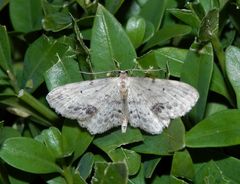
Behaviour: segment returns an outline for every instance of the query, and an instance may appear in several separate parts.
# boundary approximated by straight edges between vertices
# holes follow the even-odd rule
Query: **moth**
[[[191,86],[185,83],[177,81],[164,79],[157,79],[138,77],[129,77],[126,71],[121,71],[118,77],[106,78],[67,84],[56,88],[49,92],[46,98],[50,106],[58,113],[67,118],[77,120],[80,126],[85,128],[92,134],[100,134],[114,127],[121,126],[122,133],[126,132],[128,124],[129,124],[133,127],[139,128],[151,134],[159,134],[169,125],[171,120],[182,116],[189,112],[196,103],[199,97],[197,90]]]

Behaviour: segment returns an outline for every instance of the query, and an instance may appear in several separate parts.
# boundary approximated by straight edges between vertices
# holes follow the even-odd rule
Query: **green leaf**
[[[185,178],[191,180],[194,178],[194,169],[193,165],[192,160],[187,150],[183,150],[185,151],[179,151],[174,153],[173,159],[172,163],[171,174],[176,177]]]
[[[49,38],[43,35],[34,42],[28,49],[25,56],[24,61],[23,82],[25,87],[29,87],[31,88],[31,92],[32,92],[37,89],[44,80],[44,73],[53,65],[60,59],[64,57],[68,57],[73,56],[72,50],[70,49],[68,45],[59,42],[55,40]],[[29,86],[29,84],[33,85]]]
[[[193,43],[188,54],[182,67],[183,69],[181,75],[181,81],[185,82],[191,85],[197,89],[199,93],[200,97],[197,103],[188,116],[196,122],[200,121],[203,117],[205,112],[206,105],[209,89],[212,75],[213,67],[213,50],[211,44],[209,44],[201,48],[199,44],[195,42],[196,43]]]
[[[46,119],[47,119],[52,122],[56,122],[58,120],[58,116],[51,110],[43,104],[40,101],[33,97],[33,96],[22,89],[22,90],[19,91],[18,98],[23,102],[29,107],[31,107],[31,111],[35,111],[39,114],[40,114]]]
[[[65,179],[63,177],[59,176],[54,178],[53,178],[49,180],[47,180],[47,184],[67,184]]]
[[[131,178],[128,182],[128,184],[145,184],[144,173],[144,167],[142,163],[141,166],[140,170],[137,175],[133,178]]]
[[[113,14],[115,14],[124,2],[126,0],[113,0],[115,1],[109,0],[105,0],[105,4],[104,5],[107,10]]]
[[[127,184],[127,178],[128,174],[127,167],[125,163],[103,163],[99,162],[95,164],[95,173],[92,179],[91,183],[94,184]]]
[[[226,67],[227,75],[232,86],[235,92],[237,100],[237,105],[239,109],[240,107],[240,76],[239,72],[240,68],[240,49],[236,47],[232,46],[229,46],[226,51]]]
[[[219,11],[218,9],[214,9],[210,11],[209,11],[206,16],[202,20],[199,32],[199,39],[204,42],[208,42],[208,41],[212,40],[213,37],[217,36],[218,32],[219,20]]]
[[[97,4],[98,6],[98,1],[92,1],[80,0],[76,0],[76,1],[81,7],[82,8],[83,8],[86,14],[90,14],[91,15],[95,13],[96,12]]]
[[[135,152],[131,150],[129,150],[122,148],[118,148],[109,152],[109,155],[112,161],[117,162],[123,162],[127,164],[128,170],[129,175],[134,175],[139,171],[141,162],[141,159],[140,155]]]
[[[54,127],[50,127],[49,129],[43,130],[41,134],[43,138],[44,142],[46,146],[52,153],[56,158],[64,158],[62,157],[66,156],[70,155],[71,152],[65,151],[64,145],[63,143],[63,139],[61,133],[58,129]]]
[[[206,117],[211,115],[217,112],[224,111],[222,110],[226,110],[229,108],[225,105],[220,103],[216,103],[212,102],[213,103],[208,103],[207,106],[205,117],[206,115]]]
[[[215,162],[218,168],[219,170],[220,168],[220,172],[224,174],[224,178],[227,177],[237,183],[239,183],[240,182],[239,173],[240,164],[240,160],[236,158],[224,155],[223,156],[222,154],[220,159],[216,159]]]
[[[238,110],[226,110],[214,114],[206,118],[200,122],[189,131],[186,135],[186,146],[191,147],[217,147],[230,146],[240,144],[239,130],[240,124],[239,120],[240,116],[240,111]]]
[[[49,90],[50,91],[55,88],[59,86],[61,86],[65,84],[74,82],[78,82],[81,80],[79,68],[77,63],[74,59],[65,57],[61,59],[48,70],[46,72],[44,76],[47,86]]]
[[[144,43],[148,41],[154,34],[155,33],[154,29],[155,29],[153,24],[151,22],[147,21],[145,21],[145,32],[144,37],[142,43]]]
[[[81,177],[79,173],[73,173],[73,184],[87,184],[87,182]]]
[[[145,34],[146,27],[146,23],[144,19],[140,17],[131,17],[128,21],[126,27],[126,31],[128,35],[128,36],[132,42],[132,43],[134,46],[136,48],[140,46],[144,38]]]
[[[168,184],[188,184],[188,183],[175,177],[170,175],[171,176],[167,175],[163,175],[160,177],[155,177],[153,183],[151,184],[161,184],[159,183]]]
[[[184,135],[185,131],[184,126],[180,118],[177,119],[173,120],[172,121],[169,127],[162,132],[161,134],[157,135],[148,135],[144,136],[144,140],[143,144],[141,144],[132,148],[132,150],[136,151],[137,152],[146,154],[163,155],[168,155],[172,152],[182,149],[185,145],[184,140],[185,139]]]
[[[42,21],[43,27],[46,31],[51,31],[56,32],[61,31],[71,26],[72,24],[72,19],[68,12],[56,12],[54,13],[53,13],[46,15]]]
[[[225,0],[199,0],[199,1],[203,7],[205,11],[206,12],[207,12],[215,8],[220,8],[220,4],[219,3],[222,2],[222,3],[221,4],[222,5],[226,3],[223,3],[223,1],[227,1]]]
[[[84,129],[80,128],[79,124],[75,121],[71,120],[65,120],[62,130],[62,136],[65,141],[64,144],[66,144],[65,146],[66,150],[72,150],[70,151],[74,152],[74,156],[73,160],[75,160],[81,156],[86,150],[92,141],[93,140],[93,136],[92,136]]]
[[[172,25],[167,25],[159,30],[154,35],[146,44],[143,49],[145,51],[157,45],[159,45],[164,42],[175,37],[178,37],[186,35],[190,33],[192,29],[191,28],[190,26],[179,24],[170,24]]]
[[[188,2],[186,5],[187,8],[191,10],[193,14],[194,14],[201,20],[205,17],[206,13],[206,12],[203,7],[201,3],[199,2]]]
[[[45,126],[49,126],[51,125],[50,120],[43,117],[37,112],[31,108],[29,108],[29,106],[24,104],[15,96],[10,95],[0,96],[0,104],[10,107],[11,112],[21,117],[25,117],[25,118],[29,116],[33,121]],[[45,106],[38,101],[37,102],[39,103],[35,103],[35,101],[30,101],[33,99],[26,98],[30,100],[29,101],[40,109],[42,109],[42,107],[37,106],[40,104],[43,106]],[[49,115],[51,115],[56,121],[55,116],[57,115],[52,116],[54,113],[49,109],[46,107],[49,111],[47,112],[47,116],[50,117]]]
[[[41,21],[43,17],[42,13],[41,0],[37,0],[31,1],[33,0],[11,0],[9,4],[10,4],[10,12],[11,22],[15,30],[17,31],[26,33],[34,31],[41,29]]]
[[[55,163],[55,159],[46,147],[41,143],[35,140],[28,138],[20,137],[16,137],[14,138],[10,138],[5,141],[0,150],[0,156],[5,162],[14,167],[27,172],[40,174],[56,172],[62,172],[61,168],[57,165]]]
[[[10,44],[7,31],[5,26],[1,26],[0,24],[0,66],[6,71],[4,72],[10,71],[8,72],[13,72],[11,61],[11,57]]]
[[[0,3],[0,12],[9,2],[9,0],[1,0]]]
[[[96,138],[92,143],[107,153],[123,145],[126,145],[131,143],[138,142],[143,140],[142,134],[141,134],[139,129],[129,128],[128,128],[126,133],[122,133],[121,130],[118,130],[110,133],[106,135],[100,136],[102,137]]]
[[[2,127],[4,128],[0,128],[0,145],[2,145],[5,140],[11,137],[20,137],[21,135],[17,130],[10,127]]]
[[[185,9],[168,9],[169,12],[173,15],[179,19],[183,22],[191,26],[194,31],[195,35],[197,32],[201,22],[199,18],[193,11]]]
[[[164,14],[167,1],[168,0],[160,0],[162,1],[156,0],[149,0],[141,7],[140,16],[142,17],[146,20],[151,22],[154,26],[155,27],[155,31],[158,30],[161,24],[162,20]]]
[[[100,71],[108,71],[116,69],[119,64],[121,70],[125,69],[129,69],[133,68],[136,55],[134,48],[132,44],[124,30],[120,24],[103,6],[99,5],[97,11],[92,31],[91,48],[91,54],[90,52],[91,60],[95,72]]]
[[[200,184],[205,183],[206,179],[208,182],[209,183],[217,183],[219,184],[232,183],[230,179],[225,176],[217,165],[214,161],[211,161],[206,164],[198,171],[196,176],[194,180],[196,181],[193,183]]]
[[[229,90],[224,80],[224,78],[219,69],[217,65],[214,62],[213,68],[212,79],[211,83],[210,90],[215,92],[225,97],[229,102],[233,104],[233,102],[232,98],[229,93]]]
[[[182,70],[182,66],[185,59],[187,55],[188,50],[184,49],[177,48],[171,47],[164,47],[162,48],[153,50],[144,55],[139,58],[138,57],[138,62],[142,68],[148,68],[151,66],[155,67],[159,66],[158,67],[167,71],[167,65],[169,70],[170,75],[177,77],[180,77],[180,74]]]
[[[145,178],[151,178],[157,166],[161,159],[161,157],[157,157],[159,158],[153,158],[155,159],[148,160],[144,162],[144,174]]]
[[[85,153],[82,157],[81,157],[78,168],[80,175],[83,179],[87,179],[90,176],[94,162],[94,155],[90,152]]]

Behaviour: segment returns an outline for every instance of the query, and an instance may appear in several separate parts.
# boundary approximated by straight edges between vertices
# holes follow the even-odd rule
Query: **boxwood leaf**
[[[163,155],[168,155],[172,152],[182,149],[185,145],[184,141],[185,137],[184,138],[185,131],[184,126],[180,118],[173,120],[172,121],[169,127],[162,132],[161,134],[152,136],[153,135],[148,135],[144,136],[144,140],[143,144],[141,144],[132,148],[132,150],[136,151],[137,152],[146,154]]]
[[[239,117],[240,119],[240,110],[226,110],[214,114],[206,118],[200,122],[189,131],[186,135],[186,146],[191,147],[217,147],[230,146],[240,144],[239,130],[240,124]]]
[[[43,17],[42,9],[41,4],[41,0],[33,0],[35,1],[29,0],[11,0],[9,4],[10,4],[10,12],[11,22],[13,26],[16,31],[23,32],[25,33],[41,29],[41,21]]]
[[[235,92],[237,100],[237,105],[239,109],[240,107],[240,76],[239,72],[240,68],[240,49],[234,46],[229,46],[226,51],[226,69],[229,80]]]
[[[86,150],[92,141],[94,137],[88,133],[85,129],[80,128],[79,124],[75,121],[67,119],[68,120],[65,120],[62,130],[62,136],[65,142],[64,142],[66,150],[72,150],[70,151],[74,152],[74,156],[73,160],[75,160],[81,156]]]
[[[155,177],[153,183],[151,184],[158,184],[162,183],[167,184],[188,184],[188,183],[171,175],[163,175],[160,177]]]
[[[83,179],[87,179],[91,173],[94,162],[94,155],[90,152],[88,152],[84,154],[81,158],[79,163],[78,168],[80,175]]]
[[[205,117],[209,116],[217,112],[221,111],[226,110],[228,109],[227,105],[219,103],[211,102],[212,103],[208,103],[207,106]]]
[[[230,183],[234,182],[232,181],[226,176],[224,174],[218,166],[214,161],[209,161],[208,163],[204,164],[204,165],[197,173],[195,178],[194,179],[195,182],[193,183],[200,184],[205,183],[206,180],[206,178],[209,183],[222,183],[222,184],[226,183]]]
[[[61,59],[48,70],[46,71],[44,76],[47,86],[49,90],[50,91],[56,87],[69,83],[75,82],[79,82],[81,80],[79,68],[77,63],[73,58],[65,57]]]
[[[144,161],[144,174],[145,178],[151,178],[157,166],[161,159],[161,157],[158,157],[150,160]]]
[[[11,137],[19,137],[21,136],[20,131],[19,133],[16,129],[9,127],[5,126],[7,127],[0,128],[0,145],[2,145],[5,140]]]
[[[188,152],[189,151],[185,150],[183,151],[179,151],[174,153],[172,164],[171,170],[171,174],[176,177],[186,178],[187,179],[192,180],[194,177],[194,170],[193,163],[191,157]]]
[[[105,4],[104,5],[108,11],[112,13],[113,14],[115,14],[121,6],[122,4],[122,2],[123,4],[125,0],[114,0],[116,1],[109,0],[105,0]]]
[[[128,180],[128,184],[145,184],[144,173],[144,167],[142,163],[141,166],[140,170],[136,176]]]
[[[141,45],[142,42],[144,38],[145,34],[146,27],[146,23],[144,19],[140,17],[138,17],[134,16],[136,17],[131,17],[128,21],[126,27],[126,31],[135,48],[136,48]]]
[[[205,45],[202,49],[201,47],[198,43],[194,42],[191,47],[188,54],[182,67],[183,69],[181,75],[181,80],[191,85],[197,89],[200,95],[200,97],[197,103],[189,115],[190,118],[196,122],[200,121],[203,117],[205,112],[206,105],[209,89],[212,75],[213,67],[213,49],[211,44]]]
[[[142,133],[141,135],[140,130],[132,128],[128,128],[127,132],[123,134],[120,129],[111,133],[107,134],[95,139],[93,142],[93,144],[94,144],[105,152],[107,153],[123,145],[126,145],[131,143],[138,142],[143,140]]]
[[[43,27],[46,31],[50,31],[57,32],[65,29],[71,26],[72,24],[72,19],[69,13],[65,12],[57,12],[53,13],[46,15],[42,21]]]
[[[141,158],[139,154],[138,154],[134,151],[122,148],[118,148],[109,152],[109,155],[112,160],[112,161],[117,162],[125,162],[127,164],[129,175],[134,175],[139,171],[141,163]]]
[[[165,10],[167,2],[167,0],[160,0],[162,1],[156,0],[148,0],[141,8],[140,12],[140,16],[142,16],[145,20],[149,21],[154,25],[155,29],[155,31],[158,30],[161,24],[162,20]]]
[[[167,25],[159,30],[154,35],[146,44],[143,49],[145,51],[149,49],[166,41],[175,37],[183,36],[190,33],[192,29],[191,28],[191,27],[186,25],[180,24],[170,24],[172,25]]]
[[[74,55],[72,51],[69,47],[68,45],[62,43],[55,40],[49,38],[43,35],[34,42],[28,49],[25,56],[24,61],[23,82],[24,86],[27,87],[31,88],[31,92],[33,92],[44,80],[44,76],[43,76],[46,70],[47,70],[59,60],[59,58],[70,56]],[[31,86],[28,85],[31,84]]]
[[[6,72],[7,70],[11,72],[13,72],[11,61],[11,56],[10,45],[8,36],[7,31],[5,26],[1,26],[0,24],[0,65],[5,71]]]
[[[190,10],[186,9],[178,9],[174,8],[176,9],[170,9],[166,10],[168,11],[176,17],[185,23],[191,26],[194,31],[194,32],[196,35],[201,22],[199,18],[195,13]]]
[[[126,69],[133,68],[136,55],[135,50],[130,40],[124,30],[120,24],[115,18],[115,17],[108,12],[103,6],[99,5],[97,11],[92,31],[91,46],[91,50],[90,54],[92,63],[95,71],[108,71],[116,69],[119,64],[120,69]]]
[[[13,137],[15,138],[10,138],[5,141],[2,146],[0,150],[0,156],[5,162],[14,167],[27,172],[33,173],[44,174],[42,173],[62,172],[61,168],[57,165],[56,166],[55,159],[56,159],[49,151],[46,146],[39,142],[30,138],[18,137]]]
[[[91,183],[94,184],[113,184],[111,183],[118,184],[127,184],[127,179],[128,173],[126,164],[121,162],[117,163],[113,162],[114,163],[108,163],[104,162],[104,163],[99,162],[95,164],[95,173],[92,179]]]
[[[215,162],[217,166],[221,173],[223,173],[224,177],[226,176],[227,177],[233,181],[237,183],[239,183],[240,182],[239,173],[240,164],[240,160],[234,157],[233,157],[226,155],[222,155],[221,153],[220,158],[216,159]],[[215,154],[216,156],[216,153]]]
[[[213,68],[212,79],[210,89],[211,90],[217,93],[222,95],[223,96],[232,104],[233,104],[233,100],[230,94],[229,95],[229,90],[224,80],[224,78],[219,69],[217,65],[214,62]],[[228,62],[227,66],[229,64]]]
[[[67,156],[72,152],[65,152],[64,144],[63,143],[63,139],[61,133],[58,129],[54,127],[50,127],[49,129],[43,130],[41,135],[42,135],[44,142],[47,147],[52,153],[55,157],[60,158],[65,157],[63,156]]]
[[[183,63],[187,55],[188,51],[187,49],[183,49],[171,47],[162,47],[164,48],[156,49],[155,49],[149,52],[141,57],[138,58],[138,63],[144,68],[149,68],[150,66],[157,67],[158,67],[167,71],[167,66],[168,64],[170,76],[171,75],[176,77],[180,77],[180,75],[182,68]]]

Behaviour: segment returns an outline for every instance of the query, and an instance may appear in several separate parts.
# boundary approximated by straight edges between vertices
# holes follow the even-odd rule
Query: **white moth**
[[[119,77],[99,79],[68,84],[55,88],[48,94],[46,98],[51,107],[63,116],[72,119],[76,119],[79,123],[81,127],[86,127],[91,134],[97,134],[102,133],[114,127],[121,126],[122,132],[126,132],[128,122],[133,127],[138,127],[151,134],[157,134],[161,133],[163,129],[169,125],[170,120],[185,115],[194,106],[198,99],[199,95],[196,89],[186,83],[170,80],[133,77],[128,77],[126,71],[121,71]]]

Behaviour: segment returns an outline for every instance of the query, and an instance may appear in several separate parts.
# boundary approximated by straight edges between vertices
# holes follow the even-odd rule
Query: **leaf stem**
[[[213,47],[215,51],[216,55],[218,59],[221,70],[223,73],[224,77],[226,77],[225,61],[225,54],[224,52],[220,41],[216,35],[212,36],[212,41]]]
[[[52,122],[56,122],[56,121],[58,118],[58,116],[52,111],[44,105],[41,103],[35,98],[33,96],[22,89],[23,90],[20,90],[18,94],[18,98],[25,102],[28,105],[41,114],[45,117]]]
[[[64,167],[63,169],[63,173],[62,174],[65,179],[67,184],[73,184],[73,179],[70,168],[68,167]]]

